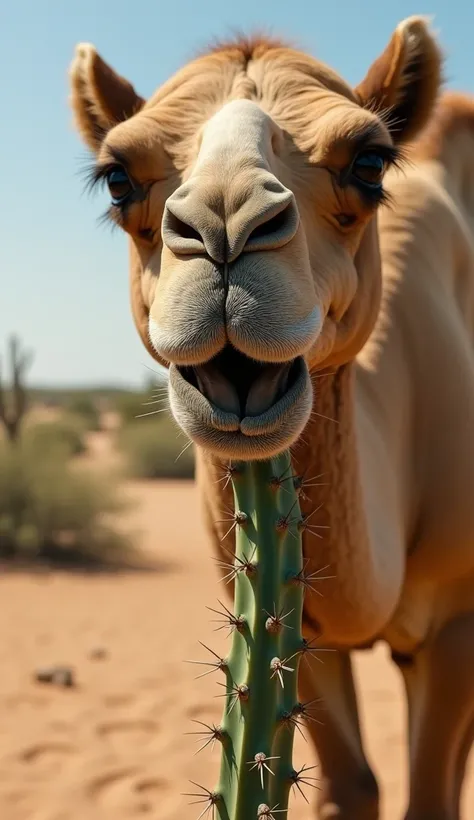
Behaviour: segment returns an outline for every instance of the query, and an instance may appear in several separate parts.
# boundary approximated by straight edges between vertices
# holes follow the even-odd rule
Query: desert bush
[[[57,420],[39,422],[25,428],[23,435],[23,440],[29,452],[36,454],[39,459],[48,458],[59,449],[70,457],[83,453],[86,449],[86,426],[82,420],[65,416]]]
[[[126,550],[126,541],[112,531],[106,522],[108,516],[121,510],[123,506],[116,485],[86,471],[73,468],[64,449],[60,448],[51,450],[47,459],[39,459],[35,443],[24,439],[15,447],[5,441],[0,447],[0,556],[22,556],[64,562],[83,562],[88,560],[107,559]]]
[[[66,404],[65,409],[69,415],[82,421],[87,430],[92,431],[99,431],[101,428],[101,419],[99,410],[96,402],[88,394],[78,394],[70,399]]]
[[[120,430],[118,436],[118,446],[124,453],[130,474],[134,477],[151,479],[162,478],[192,478],[194,474],[194,452],[191,446],[182,452],[187,443],[185,437],[180,434],[177,426],[166,412],[157,418],[145,419],[139,419],[127,425]]]

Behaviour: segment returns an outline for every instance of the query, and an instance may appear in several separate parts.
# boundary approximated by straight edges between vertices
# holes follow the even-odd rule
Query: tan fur
[[[197,443],[197,475],[206,521],[217,550],[222,549],[222,506],[231,499],[222,482],[222,457],[263,458],[291,445],[296,470],[308,479],[301,502],[305,514],[317,509],[303,543],[309,572],[320,571],[319,594],[305,596],[304,631],[327,651],[311,673],[303,663],[300,686],[302,700],[323,697],[326,713],[310,730],[321,760],[320,818],[375,820],[379,817],[378,788],[362,748],[349,652],[385,639],[404,675],[409,708],[410,794],[406,820],[459,820],[464,768],[473,737],[474,715],[474,411],[474,101],[463,95],[443,94],[436,105],[442,63],[439,49],[423,18],[409,18],[398,26],[388,46],[356,89],[351,89],[331,68],[281,44],[260,39],[224,44],[187,65],[145,102],[88,47],[79,46],[71,74],[72,106],[80,132],[102,165],[120,158],[143,193],[119,218],[130,237],[132,310],[141,339],[155,358],[170,366],[171,404],[178,421]],[[259,432],[237,418],[232,390],[220,384],[221,411],[179,380],[180,367],[205,365],[229,340],[243,354],[263,362],[290,362],[300,357],[308,374],[291,406],[282,399],[278,417],[262,410]],[[355,142],[368,128],[378,145],[406,144],[409,164],[385,174],[389,203],[376,208],[336,176],[350,162]],[[278,227],[265,232],[275,209],[282,211]],[[351,224],[339,225],[340,213],[352,216]],[[257,244],[251,244],[255,224],[261,227]]]

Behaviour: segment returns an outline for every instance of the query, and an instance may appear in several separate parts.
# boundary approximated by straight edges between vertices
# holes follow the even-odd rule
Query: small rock
[[[52,682],[60,686],[65,687],[71,687],[75,685],[74,674],[72,669],[68,667],[60,667],[55,669]]]
[[[91,649],[89,653],[90,660],[103,660],[107,658],[108,654],[107,649],[104,647],[99,646]]]
[[[35,678],[37,682],[49,683],[52,682],[53,674],[53,668],[42,668],[35,671]]]
[[[52,666],[38,669],[35,673],[36,682],[47,683],[63,687],[71,687],[75,685],[75,682],[73,670],[69,667],[65,666]]]

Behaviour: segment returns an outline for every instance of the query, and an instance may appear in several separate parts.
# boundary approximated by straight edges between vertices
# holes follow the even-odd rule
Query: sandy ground
[[[199,668],[185,663],[185,659],[204,659],[199,639],[219,650],[225,640],[223,633],[214,633],[213,614],[207,610],[222,593],[202,529],[194,486],[186,483],[132,484],[126,490],[139,503],[127,522],[137,532],[143,549],[159,562],[156,571],[86,575],[67,573],[3,573],[0,579],[0,819],[9,820],[191,820],[200,814],[180,793],[192,790],[189,779],[213,787],[218,767],[218,749],[195,755],[195,737],[184,734],[198,729],[191,720],[218,721],[222,704],[214,675],[195,680]],[[363,720],[368,752],[383,785],[383,820],[401,820],[406,795],[404,719],[400,680],[381,649],[356,657],[357,678],[361,688]],[[33,681],[34,669],[51,662],[72,665],[78,684],[66,690]],[[464,820],[474,817],[474,767],[471,763],[469,782],[464,797]],[[307,820],[316,816],[299,796],[292,804],[291,817]],[[312,763],[310,746],[297,739],[297,761]],[[105,657],[94,657],[95,649],[104,649]]]

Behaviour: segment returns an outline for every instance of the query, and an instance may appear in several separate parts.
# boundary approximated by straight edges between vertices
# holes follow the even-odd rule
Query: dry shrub
[[[80,393],[70,398],[65,407],[66,412],[71,416],[81,421],[87,431],[96,432],[101,430],[101,415],[96,401],[91,396],[86,393]]]
[[[194,478],[194,452],[192,446],[187,446],[188,442],[168,413],[164,413],[156,418],[146,419],[138,419],[125,425],[118,434],[118,446],[124,453],[130,474],[136,478],[154,479],[161,478]]]
[[[63,563],[82,563],[114,560],[129,550],[126,541],[111,529],[106,522],[109,515],[119,513],[125,507],[118,494],[116,485],[96,475],[72,467],[67,451],[64,447],[53,447],[45,458],[38,458],[38,440],[30,440],[26,438],[15,446],[5,441],[0,447],[0,555],[4,557],[23,557]]]
[[[86,425],[77,418],[67,417],[66,415],[56,420],[39,422],[25,428],[22,437],[23,444],[27,447],[28,452],[35,453],[37,457],[43,459],[48,457],[59,450],[69,457],[82,454],[86,449]]]

